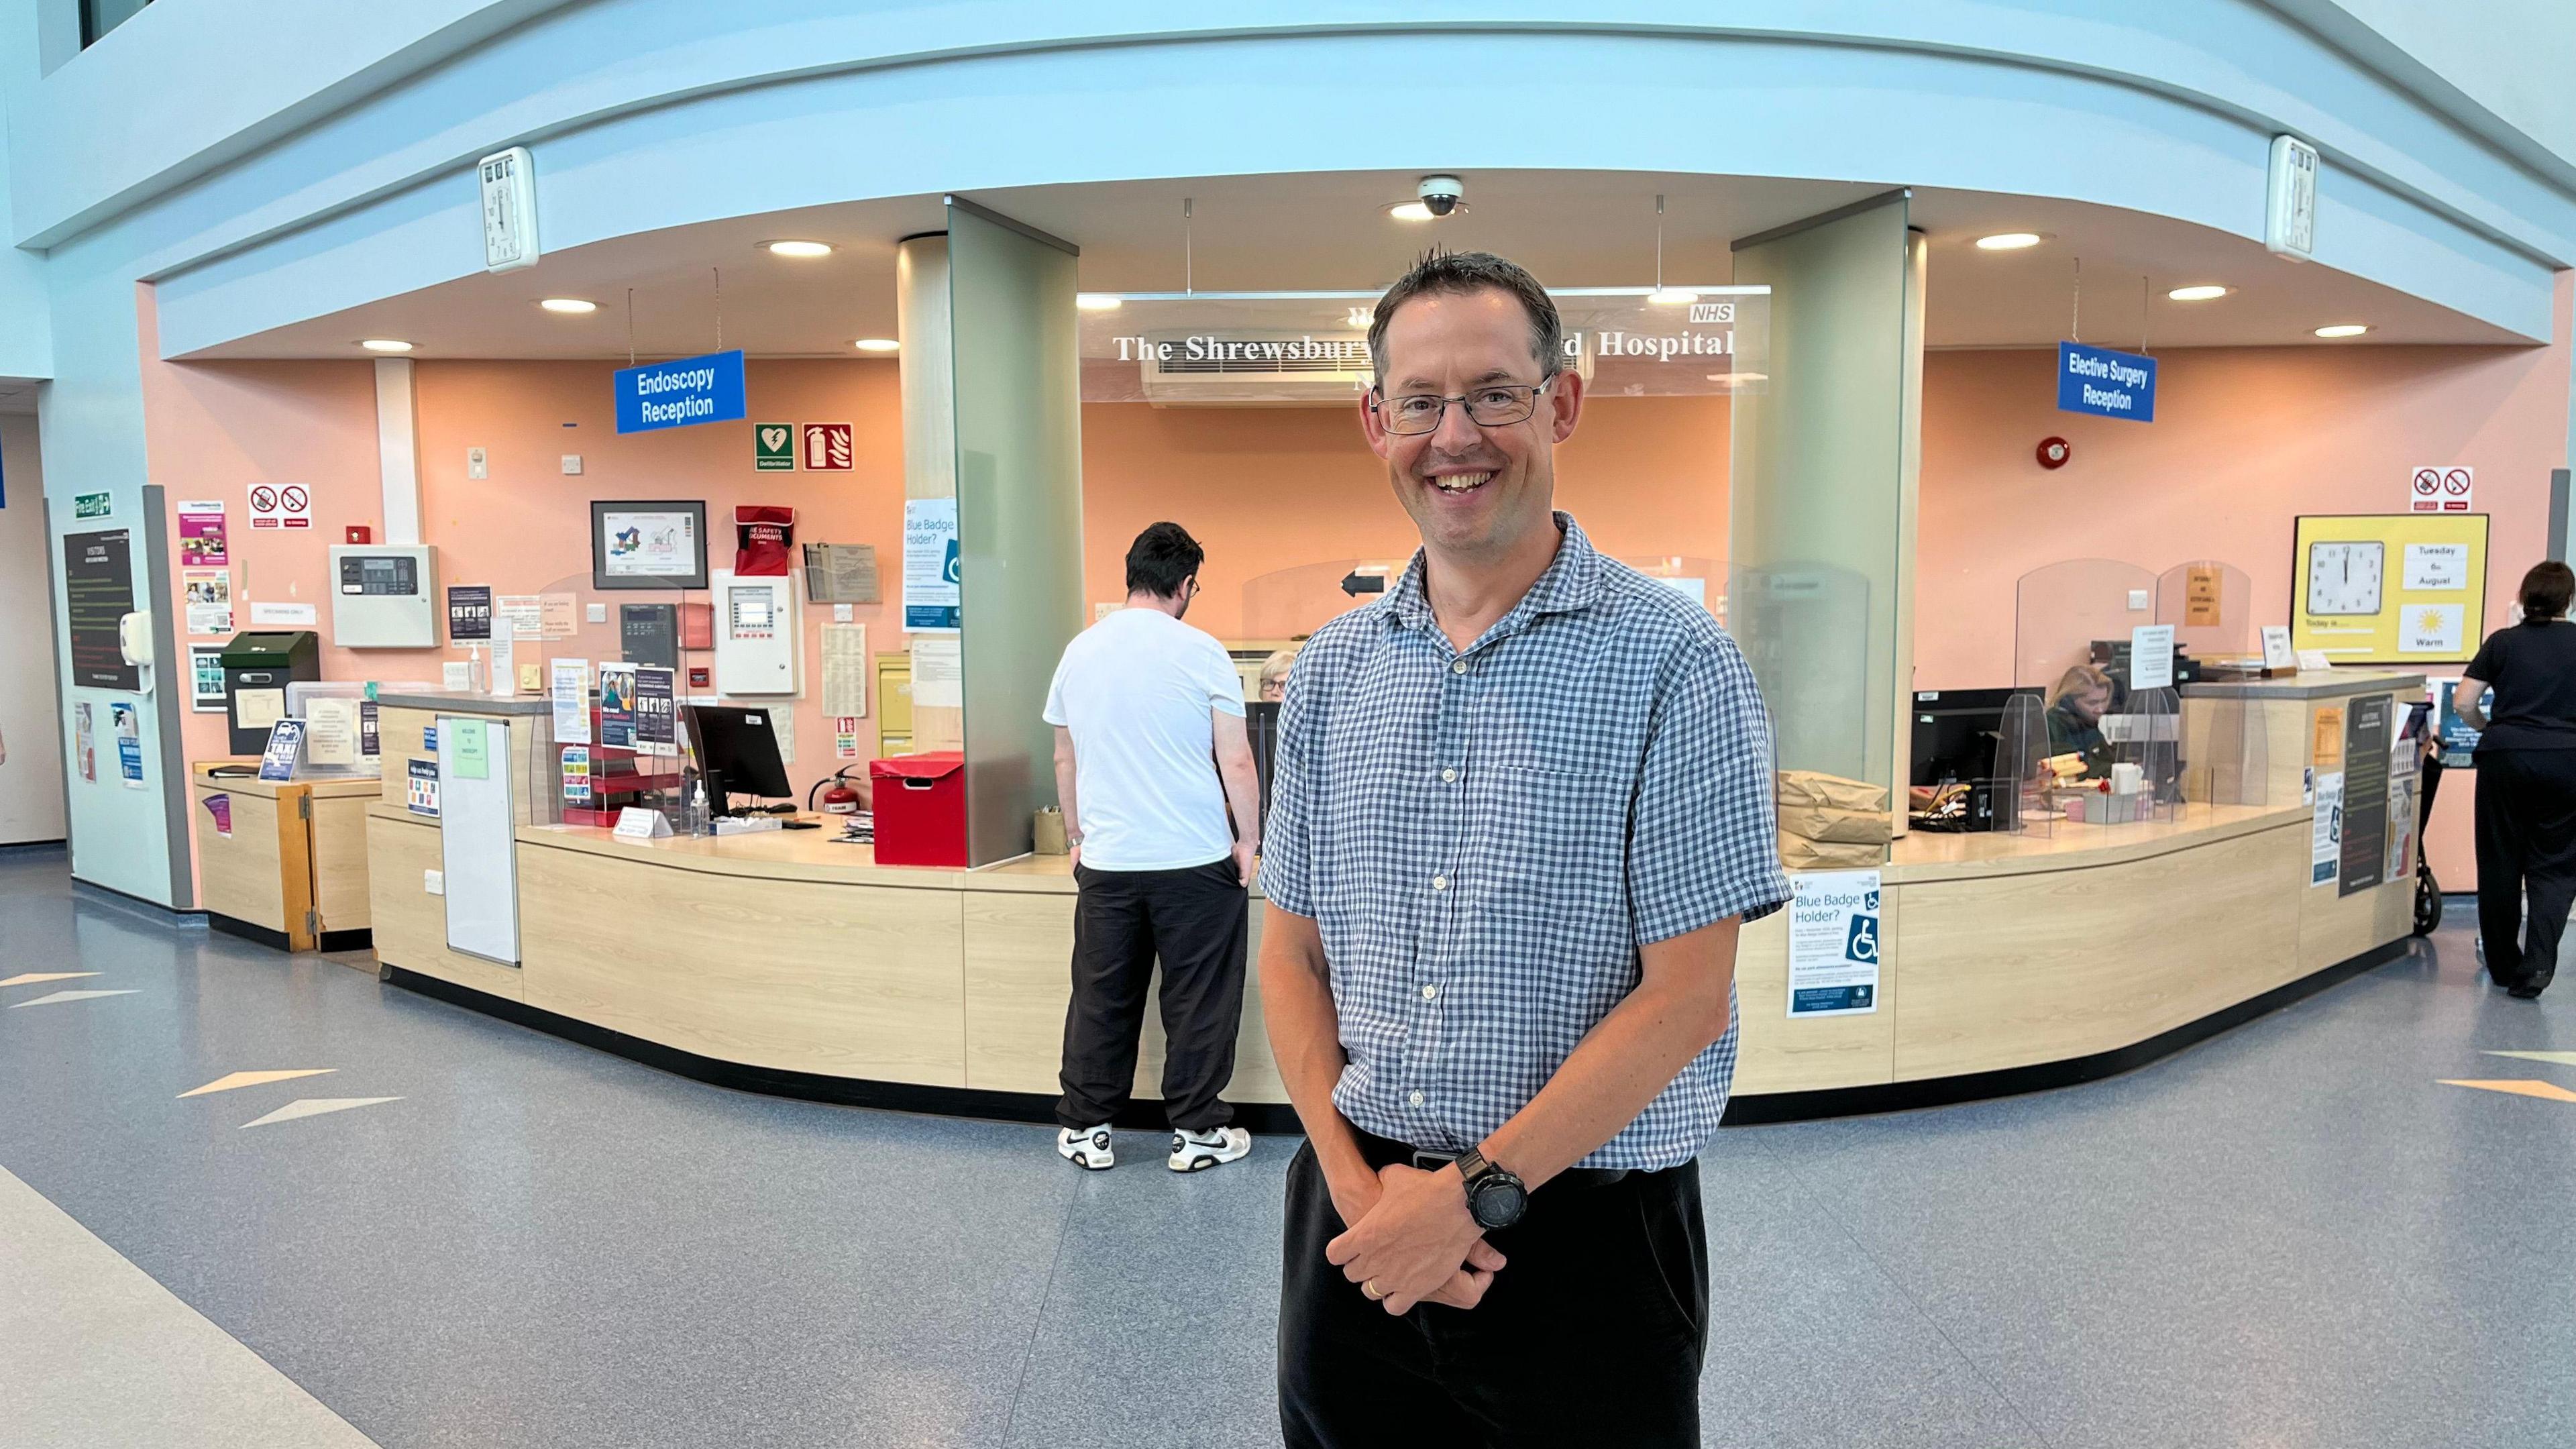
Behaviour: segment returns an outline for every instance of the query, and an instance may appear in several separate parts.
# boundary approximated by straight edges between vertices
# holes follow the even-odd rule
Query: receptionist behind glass
[[[2088,663],[2072,667],[2063,674],[2048,696],[2046,715],[2051,755],[2082,754],[2090,775],[2107,777],[2111,773],[2112,752],[2101,728],[2101,719],[2110,706],[2114,686],[2107,672]]]

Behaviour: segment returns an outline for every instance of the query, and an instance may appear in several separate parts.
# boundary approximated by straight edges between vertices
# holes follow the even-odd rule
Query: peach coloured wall
[[[1356,411],[1318,408],[1158,408],[1140,403],[1086,405],[1083,411],[1085,598],[1096,603],[1124,600],[1124,553],[1137,532],[1161,518],[1181,523],[1208,549],[1201,595],[1190,621],[1223,638],[1241,634],[1245,581],[1273,570],[1329,560],[1408,557],[1419,539],[1361,436]],[[1592,398],[1575,434],[1557,453],[1557,505],[1575,514],[1597,547],[1617,556],[1682,555],[1724,560],[1727,534],[1728,403],[1725,398]]]

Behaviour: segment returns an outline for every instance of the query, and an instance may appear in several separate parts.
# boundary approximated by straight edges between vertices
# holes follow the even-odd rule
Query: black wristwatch
[[[1529,1190],[1520,1178],[1486,1160],[1478,1149],[1470,1148],[1455,1163],[1461,1175],[1470,1213],[1479,1226],[1488,1230],[1507,1228],[1518,1222],[1525,1212]]]

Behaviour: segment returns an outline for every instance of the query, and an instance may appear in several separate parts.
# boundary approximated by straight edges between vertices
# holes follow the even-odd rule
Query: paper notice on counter
[[[2132,632],[2129,684],[2133,690],[2162,689],[2172,687],[2175,626],[2170,624],[2134,626]]]
[[[878,566],[874,545],[810,543],[803,546],[809,603],[832,603],[873,604],[881,602]]]
[[[591,742],[589,699],[589,661],[581,658],[550,660],[550,699],[553,737],[556,743],[586,745]]]
[[[490,693],[497,697],[508,697],[517,693],[516,642],[514,630],[500,627],[491,643],[488,656],[489,666]]]
[[[1791,875],[1787,1014],[1791,1019],[1875,1013],[1879,968],[1881,876],[1877,870],[1828,872],[1802,872]]]
[[[599,667],[600,737],[597,743],[606,748],[633,750],[636,742],[634,701],[637,664],[602,660]]]
[[[308,764],[320,767],[352,768],[359,764],[360,705],[364,702],[358,699],[318,697],[306,700],[305,760]]]
[[[2293,647],[2290,630],[2286,625],[2261,626],[2264,666],[2268,669],[2295,670],[2298,666],[2297,656]]]
[[[911,649],[912,704],[917,708],[963,708],[962,653],[961,639],[953,636],[916,638]]]
[[[2312,822],[2312,888],[2337,882],[2342,849],[2343,810],[2342,805],[2344,776],[2341,770],[2320,771],[2315,776],[2315,793]]]
[[[827,624],[822,627],[822,656],[823,670],[821,712],[827,717],[864,717],[867,713],[867,679],[869,667],[867,628],[864,624]]]

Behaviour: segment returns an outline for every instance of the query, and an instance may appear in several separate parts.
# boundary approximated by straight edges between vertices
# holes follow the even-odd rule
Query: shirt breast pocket
[[[1609,771],[1572,771],[1502,765],[1485,771],[1471,798],[1475,810],[1477,847],[1472,858],[1485,888],[1476,892],[1479,915],[1495,951],[1545,970],[1624,952],[1629,940],[1625,886],[1625,865],[1631,784],[1623,775]]]

